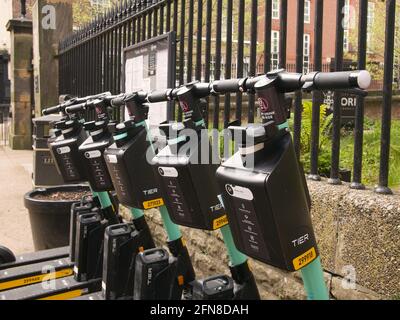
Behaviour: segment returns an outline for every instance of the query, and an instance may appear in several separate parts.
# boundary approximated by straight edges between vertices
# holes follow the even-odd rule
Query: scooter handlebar
[[[78,98],[73,98],[69,100],[67,100],[63,103],[52,107],[47,108],[42,110],[42,114],[45,115],[55,114],[60,112],[64,112],[66,108],[70,106],[85,103],[90,100],[91,100],[111,95],[111,93],[109,92],[105,92],[95,95]]]
[[[225,80],[217,80],[212,83],[212,88],[215,93],[232,93],[239,92],[241,87],[240,83],[242,79],[229,79]]]
[[[148,94],[147,97],[147,101],[151,103],[162,102],[170,100],[171,96],[170,97],[171,90],[169,89],[165,89],[167,90],[162,90],[154,91]]]
[[[112,107],[119,107],[124,106],[126,102],[125,101],[125,95],[120,95],[122,96],[119,96],[115,98],[111,99],[110,103]]]
[[[371,80],[371,76],[369,72],[365,70],[348,71],[340,72],[331,72],[327,73],[323,72],[315,72],[304,75],[302,74],[285,72],[284,70],[279,70],[267,74],[251,78],[219,80],[214,81],[211,85],[212,90],[217,94],[232,93],[250,91],[254,89],[257,83],[261,84],[259,80],[263,83],[271,79],[277,78],[277,87],[284,92],[291,92],[302,89],[323,90],[361,89],[364,90],[370,86]]]
[[[55,114],[61,112],[62,110],[62,105],[58,105],[56,106],[50,107],[42,110],[42,114],[46,116],[47,115]]]
[[[72,114],[80,112],[85,110],[87,105],[87,102],[83,102],[85,103],[82,103],[66,107],[65,110],[66,113],[68,114]]]
[[[82,103],[91,100],[102,98],[109,96],[111,96],[111,92],[105,92],[98,94],[84,97],[78,98],[75,99],[76,103]]]
[[[364,90],[370,86],[371,82],[371,76],[369,72],[365,70],[357,71],[335,72],[327,73],[321,72],[315,73],[313,80],[313,88],[320,90],[329,90],[352,89],[356,88]]]

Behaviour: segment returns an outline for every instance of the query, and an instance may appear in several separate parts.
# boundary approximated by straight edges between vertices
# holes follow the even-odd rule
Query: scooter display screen
[[[61,175],[66,183],[76,182],[82,182],[86,180],[86,178],[83,170],[78,151],[78,148],[81,141],[80,137],[75,137],[67,139],[58,139],[49,143],[49,148],[58,170]]]
[[[170,206],[175,219],[182,224],[191,223],[193,218],[192,217],[191,211],[188,206],[183,192],[179,183],[178,176],[178,172],[175,168],[171,167],[159,167],[158,171],[161,177],[162,175],[162,180],[164,187],[165,192]]]
[[[83,165],[88,173],[89,171],[88,179],[94,191],[106,191],[113,190],[113,186],[111,178],[108,172],[106,164],[103,155],[105,150],[110,143],[110,137],[106,137],[99,141],[95,141],[90,137],[79,147],[79,151],[81,155]]]

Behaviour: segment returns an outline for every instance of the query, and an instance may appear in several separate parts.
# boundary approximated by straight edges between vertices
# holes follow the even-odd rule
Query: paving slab
[[[34,251],[34,249],[28,212],[24,206],[24,202],[23,198],[25,193],[32,189],[32,182],[31,178],[32,172],[33,153],[29,150],[22,150],[14,151],[5,146],[0,146],[0,244],[8,247],[16,254],[20,254]]]

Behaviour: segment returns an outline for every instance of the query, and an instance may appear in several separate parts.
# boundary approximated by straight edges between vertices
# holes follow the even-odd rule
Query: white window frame
[[[344,15],[343,26],[344,30],[348,30],[350,27],[350,0],[345,0],[344,11]]]
[[[304,23],[308,23],[307,24],[311,23],[311,1],[309,0],[305,0],[304,7]]]
[[[368,18],[367,16],[368,22],[368,29],[374,28],[373,27],[373,26],[375,18],[375,3],[371,1],[369,1],[368,4]]]
[[[90,0],[91,5],[94,6],[108,6],[109,4],[109,0]]]
[[[345,29],[343,35],[343,47],[345,52],[348,52],[349,50],[349,29]]]
[[[311,38],[310,34],[304,34],[303,51],[303,73],[305,74],[309,73],[310,65],[310,52],[311,42]]]
[[[275,70],[279,68],[279,50],[280,32],[278,31],[272,30],[271,33],[271,70]]]
[[[280,18],[280,0],[273,0],[272,3],[272,19],[279,20]]]
[[[367,52],[370,53],[372,52],[371,47],[372,32],[375,18],[375,3],[370,1],[368,3],[368,7],[367,26]]]

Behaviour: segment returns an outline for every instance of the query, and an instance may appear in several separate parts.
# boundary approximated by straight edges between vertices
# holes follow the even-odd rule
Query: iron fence
[[[9,109],[9,105],[1,104],[0,105],[0,145],[4,146],[8,145],[9,137],[10,124]]]
[[[290,5],[296,4],[296,43],[288,43],[288,0],[279,0],[279,51],[275,48],[272,37],[273,25],[273,1],[243,0],[143,0],[138,1],[123,1],[62,41],[59,47],[60,83],[60,93],[68,93],[82,96],[103,91],[110,91],[115,94],[121,91],[121,55],[124,48],[172,30],[177,34],[177,57],[176,84],[180,85],[194,80],[207,81],[223,78],[253,76],[261,72],[267,72],[276,67],[285,67],[291,71],[340,71],[344,69],[344,30],[341,23],[345,17],[345,0],[336,0],[336,22],[335,57],[333,63],[328,65],[322,62],[324,11],[327,1],[315,0],[313,12],[314,25],[313,60],[305,63],[304,40],[304,13],[305,0],[290,1]],[[388,184],[391,120],[396,0],[387,0],[386,5],[384,74],[382,82],[375,80],[373,86],[375,90],[381,90],[383,95],[379,186],[374,190],[379,193],[391,193]],[[231,120],[240,119],[245,122],[253,122],[257,116],[254,95],[244,96],[239,93],[235,95],[227,94],[223,97],[212,97],[208,99],[206,109],[207,114],[206,125],[215,128],[226,127]],[[364,98],[360,97],[357,101],[354,129],[354,152],[352,188],[362,189],[362,162],[363,152]],[[333,116],[330,184],[340,184],[341,94],[335,93],[333,101]],[[322,92],[314,92],[312,96],[312,114],[310,160],[310,179],[320,180],[318,168],[320,127],[320,107],[324,101]],[[369,0],[360,0],[358,14],[358,49],[356,63],[358,69],[366,69]],[[299,91],[294,94],[294,139],[296,151],[300,156],[300,140],[302,125],[302,108],[303,94]],[[287,47],[293,45],[297,48],[295,63],[287,63]],[[260,43],[258,34],[262,27],[265,39]],[[265,22],[260,28],[259,19],[263,15]],[[177,120],[182,120],[182,113],[178,109]]]

